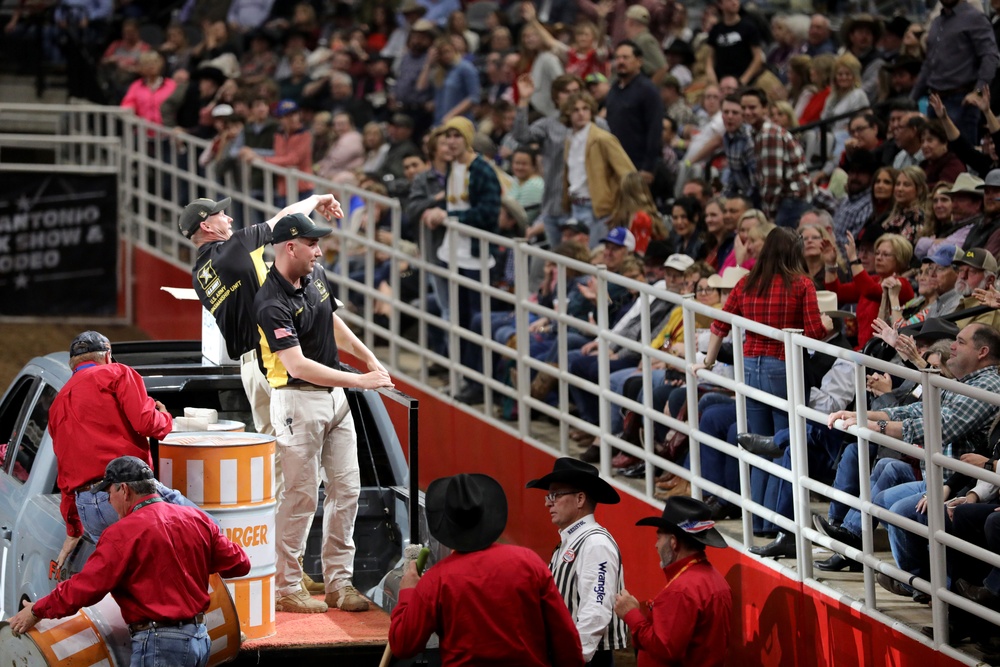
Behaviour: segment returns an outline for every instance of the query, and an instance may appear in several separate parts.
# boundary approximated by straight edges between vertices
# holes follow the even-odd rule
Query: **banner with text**
[[[0,315],[25,316],[115,315],[117,310],[118,214],[117,176],[113,174],[57,174],[41,172],[5,172],[0,177]]]

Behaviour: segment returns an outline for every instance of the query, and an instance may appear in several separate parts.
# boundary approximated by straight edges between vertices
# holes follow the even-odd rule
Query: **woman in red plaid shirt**
[[[832,321],[820,312],[817,303],[815,286],[806,272],[801,243],[796,232],[787,228],[776,228],[767,236],[759,258],[749,274],[738,282],[729,295],[724,306],[725,311],[779,329],[801,329],[811,338],[823,339],[833,327]],[[743,345],[745,384],[778,397],[786,398],[785,350],[783,341],[747,331]],[[769,436],[788,425],[788,417],[785,412],[748,398],[746,402],[748,431]],[[711,337],[704,363],[693,365],[694,370],[713,367],[723,339],[731,329],[729,324],[716,320],[711,327]]]
[[[729,294],[723,310],[778,329],[799,329],[812,338],[822,339],[833,330],[833,320],[820,312],[817,302],[816,289],[811,277],[807,274],[802,244],[795,230],[778,227],[767,235],[760,256],[748,275],[740,280]],[[787,379],[784,342],[746,330],[743,344],[744,380],[747,385],[777,397],[786,398]],[[746,402],[747,427],[751,434],[769,435],[788,427],[788,413],[747,397]],[[711,336],[704,363],[693,365],[693,371],[714,366],[723,338],[730,333],[730,324],[715,320],[711,327]],[[751,497],[758,502],[763,502],[769,474],[754,468],[751,478]],[[767,534],[762,517],[754,516],[754,531],[758,534]]]

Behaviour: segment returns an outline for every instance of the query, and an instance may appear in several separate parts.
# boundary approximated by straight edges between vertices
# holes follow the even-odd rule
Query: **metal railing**
[[[839,599],[844,597],[813,575],[812,546],[817,545],[856,560],[864,566],[864,594],[854,607],[965,663],[976,664],[973,658],[947,644],[947,602],[1000,626],[1000,615],[948,591],[944,549],[955,549],[1000,568],[1000,557],[945,532],[941,481],[947,469],[999,484],[1000,476],[942,455],[940,415],[941,390],[955,391],[1000,406],[1000,397],[926,371],[919,372],[809,338],[794,330],[781,331],[697,302],[691,295],[684,296],[534,247],[525,242],[446,221],[451,253],[443,262],[410,255],[396,243],[382,243],[376,235],[373,203],[388,208],[391,239],[401,239],[402,217],[400,202],[289,170],[263,165],[265,190],[261,199],[250,196],[247,173],[220,178],[211,167],[200,172],[173,159],[175,148],[183,147],[192,154],[205,148],[206,142],[174,134],[115,109],[96,107],[40,107],[38,112],[58,113],[65,135],[96,134],[96,128],[121,140],[122,227],[132,243],[187,271],[193,262],[193,247],[175,231],[181,207],[194,196],[233,196],[245,216],[270,216],[274,211],[271,177],[286,176],[292,202],[305,182],[335,193],[342,202],[358,196],[367,207],[365,230],[360,234],[343,224],[336,235],[342,249],[350,245],[362,249],[363,280],[352,279],[347,261],[327,274],[342,301],[361,300],[357,312],[339,311],[371,348],[379,337],[389,341],[382,361],[394,375],[403,375],[422,390],[450,400],[429,374],[432,363],[446,366],[453,393],[464,379],[483,384],[483,408],[455,403],[455,409],[468,411],[532,446],[569,455],[569,428],[582,429],[600,441],[600,470],[622,492],[653,502],[656,468],[669,471],[690,481],[693,496],[712,495],[742,507],[742,548],[753,545],[752,514],[794,534],[798,551],[795,570],[767,560],[784,574]],[[829,355],[855,364],[855,399],[865,425],[867,371],[887,372],[922,385],[926,440],[921,448],[857,426],[847,430],[858,442],[859,498],[843,492],[810,476],[806,436],[807,422],[825,423],[828,415],[808,407],[803,370],[803,351]],[[886,521],[930,540],[930,579],[914,579],[913,586],[933,598],[933,641],[876,609],[875,572],[908,581],[911,576],[875,554],[870,517]],[[704,369],[693,376],[689,366],[698,359],[696,314],[731,323],[733,341],[741,341],[746,331],[783,341],[788,398],[773,396],[745,385],[742,345],[734,344],[734,380]],[[746,399],[752,398],[789,414],[790,469],[718,439],[699,429],[698,382],[710,383],[735,395],[738,431],[747,431]],[[923,461],[930,512],[926,527],[872,504],[869,485],[869,441]],[[530,319],[548,317],[560,342],[571,328],[596,339],[599,370],[596,384],[569,372],[570,349],[559,343],[555,367],[531,356]],[[862,550],[847,546],[816,531],[811,522],[810,491],[834,499],[862,513]],[[480,275],[489,276],[488,246],[511,253],[516,279],[511,292],[459,274],[455,254],[457,232],[478,240],[484,250],[478,264]],[[682,421],[652,407],[654,360],[687,375],[687,418]],[[650,304],[659,299],[683,308],[684,358],[650,347],[659,323],[650,320]],[[793,485],[793,515],[790,519],[755,501],[750,494],[750,473],[755,467]],[[615,332],[608,313],[608,286],[621,286],[635,293],[640,306],[641,334],[633,340]],[[643,388],[642,401],[627,399],[609,388],[611,346],[621,354],[635,354]],[[702,476],[701,445],[735,458],[739,468],[739,489],[733,492]],[[569,314],[568,271],[593,277],[596,290],[592,322]],[[654,441],[654,425],[674,429],[690,438],[690,468],[658,455]],[[529,292],[528,275],[536,262],[551,262],[557,268],[554,307],[540,306]],[[624,407],[641,415],[645,426],[641,446],[632,445],[611,431],[612,411]],[[612,476],[611,459],[615,448],[648,463],[638,488]],[[459,287],[478,293],[484,329],[479,334],[459,326]],[[554,405],[530,396],[531,373],[543,372],[558,375],[558,395]],[[572,413],[571,386],[597,395],[599,409],[592,421]],[[517,342],[494,341],[490,315],[508,309]],[[484,353],[482,371],[462,365],[460,342],[469,341]],[[429,281],[432,276],[447,280],[447,317],[440,316]],[[421,274],[416,299],[401,299],[399,278],[412,270]],[[388,293],[373,284],[375,269],[388,261]],[[391,308],[387,328],[373,323],[377,303]],[[502,420],[495,412],[500,405],[517,406],[517,421]],[[551,428],[532,418],[532,413],[556,419],[559,436],[552,443]],[[512,370],[510,384],[495,375],[499,363]],[[429,243],[428,229],[421,229],[421,244]],[[14,105],[0,105],[1,120]]]

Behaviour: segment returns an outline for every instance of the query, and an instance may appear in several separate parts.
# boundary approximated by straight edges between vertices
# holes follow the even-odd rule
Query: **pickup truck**
[[[58,581],[78,572],[95,547],[86,537],[60,572],[54,562],[65,536],[65,526],[59,510],[60,497],[56,486],[57,464],[47,429],[48,409],[61,387],[72,376],[65,351],[30,360],[17,375],[0,403],[0,595],[0,619],[13,615],[25,599],[36,600],[51,591]],[[397,592],[383,587],[398,584],[398,577],[385,577],[400,560],[410,535],[408,465],[381,395],[373,391],[347,390],[357,430],[362,489],[356,531],[355,585],[390,612]],[[221,419],[241,421],[252,431],[252,420],[237,366],[215,366],[204,361],[198,341],[159,341],[114,344],[114,360],[132,366],[143,378],[149,395],[165,404],[173,415],[182,415],[185,407],[213,408]],[[305,571],[318,578],[320,571],[321,500],[307,545]]]

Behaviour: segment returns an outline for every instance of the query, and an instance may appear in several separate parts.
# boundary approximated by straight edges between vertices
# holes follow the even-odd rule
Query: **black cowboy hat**
[[[506,526],[508,510],[506,496],[500,484],[490,476],[482,474],[460,474],[438,479],[430,483],[425,496],[425,510],[429,530],[432,536],[446,546],[460,552],[472,552],[486,549],[499,538]]]
[[[690,44],[681,40],[675,40],[664,50],[664,54],[672,54],[680,56],[684,65],[689,66],[695,62],[695,54]]]
[[[849,44],[849,39],[850,35],[856,27],[866,26],[870,28],[872,32],[874,40],[877,43],[884,31],[884,24],[882,20],[868,13],[861,13],[850,16],[843,24],[841,30],[841,43],[846,45]]]
[[[608,504],[616,504],[620,502],[620,497],[618,493],[610,484],[600,477],[598,469],[592,465],[574,458],[562,457],[555,461],[552,472],[538,479],[532,480],[526,484],[526,488],[535,488],[548,490],[553,483],[564,483],[582,491],[594,502]]]
[[[923,322],[905,327],[899,328],[899,333],[903,333],[909,335],[915,339],[919,339],[929,344],[941,340],[955,340],[960,330],[958,326],[953,322],[939,318],[927,318]]]
[[[666,500],[662,516],[658,517],[648,517],[638,520],[636,526],[653,526],[676,535],[684,535],[696,541],[709,546],[724,548],[729,546],[715,527],[715,523],[711,518],[711,509],[704,503],[691,497],[681,496],[674,496]]]

